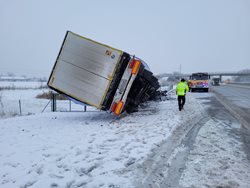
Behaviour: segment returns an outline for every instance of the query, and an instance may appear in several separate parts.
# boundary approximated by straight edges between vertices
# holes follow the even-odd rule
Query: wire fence
[[[65,100],[60,100],[57,93],[53,93],[51,99],[42,99],[34,98],[34,94],[29,95],[31,96],[19,97],[19,98],[13,95],[13,96],[7,95],[10,93],[4,93],[3,97],[1,92],[0,95],[0,118],[7,118],[17,116],[28,115],[40,113],[51,112],[96,112],[100,111],[93,107],[85,105],[79,104],[77,104],[71,100],[66,98]],[[23,92],[20,90],[18,90],[18,93]],[[10,91],[4,91],[7,92],[12,92]],[[31,91],[28,92],[32,92],[32,89]]]

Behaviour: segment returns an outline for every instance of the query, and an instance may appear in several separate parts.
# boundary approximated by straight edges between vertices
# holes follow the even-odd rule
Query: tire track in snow
[[[179,182],[179,180],[184,169],[189,153],[192,148],[198,133],[201,128],[209,119],[208,117],[204,117],[200,119],[200,121],[195,124],[192,125],[192,127],[188,132],[184,138],[182,139],[180,149],[177,154],[176,154],[172,160],[171,166],[170,166],[168,170],[167,177],[165,177],[163,182],[162,182],[160,187],[164,188],[166,187],[171,188],[175,188],[180,187]]]
[[[138,188],[139,187],[159,188],[172,187],[174,188],[179,187],[179,179],[181,176],[182,171],[185,167],[185,163],[190,150],[195,140],[197,134],[202,126],[207,122],[209,118],[207,118],[203,113],[194,121],[193,119],[183,123],[183,124],[176,128],[172,135],[157,148],[153,152],[148,158],[142,165],[139,170],[141,175],[138,179],[139,179],[136,183]]]

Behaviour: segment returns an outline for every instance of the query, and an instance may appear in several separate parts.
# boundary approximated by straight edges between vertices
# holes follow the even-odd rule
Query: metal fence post
[[[69,111],[71,111],[71,100],[69,100]]]
[[[56,112],[56,94],[54,93],[52,93],[52,99],[51,108],[52,112]]]
[[[19,109],[20,115],[22,115],[21,102],[20,98],[19,100]]]

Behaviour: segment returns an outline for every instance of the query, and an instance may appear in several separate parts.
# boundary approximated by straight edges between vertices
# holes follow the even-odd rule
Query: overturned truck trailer
[[[67,31],[66,35],[48,81],[48,86],[52,89],[58,92],[85,104],[93,106],[99,109],[111,112],[118,115],[125,111],[129,113],[135,111],[140,103],[158,98],[159,94],[159,84],[157,79],[150,71],[146,63],[139,58],[122,51],[86,38],[72,32]]]

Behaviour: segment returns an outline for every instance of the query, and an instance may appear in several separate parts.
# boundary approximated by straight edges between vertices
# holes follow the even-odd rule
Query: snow
[[[0,88],[4,88],[21,89],[36,89],[46,87],[47,83],[42,81],[41,82],[35,81],[28,81],[30,82],[24,81],[0,81]]]
[[[143,161],[154,147],[165,139],[178,124],[180,120],[181,116],[177,114],[176,101],[166,101],[161,103],[151,102],[139,112],[120,119],[105,112],[65,113],[46,113],[2,120],[0,123],[0,147],[4,148],[0,155],[1,168],[0,172],[0,176],[2,180],[0,185],[7,187],[24,187],[32,184],[32,187],[63,187],[71,183],[73,188],[85,183],[87,187],[111,186],[132,187],[132,177],[130,177],[130,171]]]
[[[201,129],[194,145],[194,148],[189,155],[188,162],[182,176],[181,181],[180,181],[183,187],[206,187],[205,184],[209,187],[241,187],[245,188],[249,187],[250,183],[250,166],[242,144],[239,140],[241,138],[235,138],[230,135],[231,127],[227,127],[227,126],[223,121],[219,122],[216,122],[211,118]],[[235,124],[231,126],[240,129],[239,124]]]
[[[22,115],[28,115],[32,114],[41,113],[44,109],[45,113],[51,111],[51,104],[48,104],[51,101],[47,99],[39,99],[35,97],[40,94],[49,92],[51,90],[47,89],[16,89],[14,90],[1,90],[0,93],[0,107],[3,109],[0,109],[0,119],[2,115],[4,118],[13,116],[20,115],[20,111],[19,102],[20,100]],[[59,111],[69,111],[71,107],[71,111],[84,111],[84,106],[79,104],[76,104],[73,102],[70,104],[69,100],[57,100],[57,104],[56,104],[58,112]],[[96,111],[96,109],[90,106],[87,106],[87,111]],[[24,85],[21,85],[22,87],[25,86],[25,82]],[[47,108],[45,108],[47,104]]]
[[[0,94],[1,94],[1,102],[3,106],[4,116],[7,117],[20,114],[19,104],[19,100],[21,102],[21,106],[22,114],[24,115],[38,113],[42,112],[42,111],[46,105],[49,101],[50,100],[44,99],[38,99],[35,97],[39,94],[41,94],[44,92],[48,92],[48,90],[32,89],[24,90],[2,90]],[[47,112],[51,109],[48,107]]]
[[[28,82],[20,81],[0,81],[0,118],[3,117],[9,117],[13,116],[18,115],[20,114],[20,110],[19,101],[21,105],[21,110],[23,115],[38,113],[42,112],[42,111],[46,105],[49,101],[50,100],[42,99],[38,99],[35,97],[39,94],[43,94],[41,93],[46,92],[50,91],[47,89],[38,89],[45,86],[47,82],[38,82],[32,81]]]
[[[161,143],[169,137],[174,130],[184,122],[189,122],[204,112],[204,108],[200,101],[196,99],[199,95],[196,96],[188,93],[185,109],[179,113],[176,100],[170,100],[158,102],[150,102],[142,106],[138,112],[118,118],[108,113],[99,111],[93,112],[76,113],[54,112],[38,113],[34,115],[3,119],[0,122],[0,146],[1,150],[0,157],[0,188],[6,188],[18,187],[23,188],[30,187],[34,188],[49,187],[53,188],[60,187],[119,187],[130,188],[134,187],[134,174],[143,162],[152,152]],[[236,184],[243,187],[250,183],[250,167],[243,152],[242,145],[236,138],[222,137],[223,133],[219,126],[224,124],[209,120],[206,125],[201,130],[197,138],[180,182],[183,187],[191,187],[200,183],[210,182],[214,180],[207,179],[209,172],[214,173],[212,177],[217,182],[223,180],[223,173],[227,173],[231,180],[231,187]],[[224,144],[224,148],[215,153],[213,151],[217,148],[211,142],[220,144]],[[227,163],[220,169],[220,163]],[[229,166],[228,171],[224,172],[227,165]],[[182,148],[176,148],[176,153]],[[223,182],[228,183],[229,179]],[[206,97],[213,95],[209,94]]]

